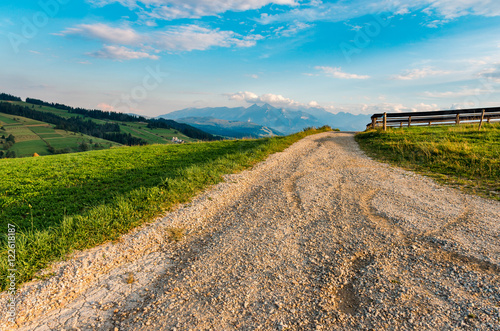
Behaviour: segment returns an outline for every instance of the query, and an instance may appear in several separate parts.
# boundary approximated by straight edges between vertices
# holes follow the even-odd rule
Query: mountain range
[[[178,122],[187,124],[211,134],[229,138],[255,138],[268,137],[280,135],[284,134],[271,128],[250,122],[244,122],[227,120],[210,117],[188,117],[186,118],[180,118],[175,120]]]
[[[365,129],[367,124],[370,120],[369,115],[356,115],[342,112],[335,114],[329,112],[321,108],[308,108],[304,110],[291,110],[283,108],[277,108],[267,104],[260,105],[254,104],[247,108],[242,107],[229,108],[225,107],[187,108],[158,116],[158,118],[166,118],[188,123],[196,127],[195,123],[198,118],[207,118],[256,124],[272,130],[276,130],[285,134],[289,134],[300,131],[307,127],[318,127],[326,125],[345,131],[361,131]],[[237,131],[238,125],[234,124],[232,130]]]

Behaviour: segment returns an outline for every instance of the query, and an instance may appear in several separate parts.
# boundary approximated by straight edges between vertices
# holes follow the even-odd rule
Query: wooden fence
[[[382,127],[385,132],[387,127],[420,126],[429,126],[433,124],[446,125],[456,125],[468,123],[480,123],[480,129],[484,121],[491,122],[491,121],[500,120],[500,107],[495,107],[493,108],[485,108],[467,109],[451,110],[416,112],[392,113],[381,113],[372,115],[371,118],[372,122],[367,125],[367,129]]]

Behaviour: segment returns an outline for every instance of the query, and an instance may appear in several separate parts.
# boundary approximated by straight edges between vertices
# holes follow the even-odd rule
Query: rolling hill
[[[28,98],[23,102],[20,98],[6,94],[0,92],[0,154],[0,158],[7,157],[22,157],[31,156],[35,153],[41,156],[47,155],[109,148],[124,145],[169,144],[173,143],[172,138],[176,137],[185,142],[192,142],[202,140],[220,140],[220,138],[184,123],[179,123],[172,120],[166,120],[150,119],[134,115],[106,112],[98,110],[89,110],[51,103],[36,99]]]
[[[8,152],[10,157],[21,157],[32,156],[36,153],[41,156],[45,155],[67,153],[91,150],[96,150],[105,149],[122,145],[115,142],[79,133],[64,130],[56,129],[55,125],[19,116],[0,113],[0,144],[2,151],[0,151],[0,157],[6,157]],[[10,147],[6,146],[7,138],[12,135],[14,138],[14,144]]]

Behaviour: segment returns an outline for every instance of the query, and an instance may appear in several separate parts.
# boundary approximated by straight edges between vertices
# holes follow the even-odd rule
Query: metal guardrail
[[[456,125],[468,123],[475,123],[479,122],[481,128],[484,121],[490,122],[493,121],[500,120],[500,107],[495,107],[491,108],[480,108],[470,109],[448,110],[437,111],[415,112],[389,113],[381,113],[372,115],[371,118],[372,122],[366,125],[367,129],[373,129],[378,127],[382,127],[384,131],[389,127],[418,126],[429,126],[433,124],[446,125]]]

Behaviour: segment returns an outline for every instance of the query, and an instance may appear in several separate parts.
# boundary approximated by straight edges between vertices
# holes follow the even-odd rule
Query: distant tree
[[[11,133],[6,139],[7,142],[10,142],[15,143],[15,138]]]
[[[16,152],[14,151],[8,151],[6,154],[6,158],[15,158],[16,156]]]
[[[90,146],[85,142],[81,143],[79,146],[79,150],[82,151],[88,151],[90,148]]]
[[[2,135],[1,139],[6,139],[5,135]]]
[[[10,149],[12,147],[13,143],[9,141],[7,143],[6,141],[3,145],[3,149],[6,150]]]

